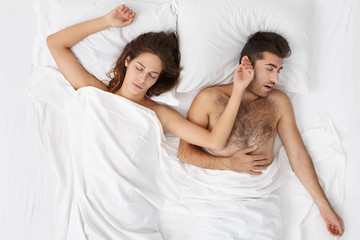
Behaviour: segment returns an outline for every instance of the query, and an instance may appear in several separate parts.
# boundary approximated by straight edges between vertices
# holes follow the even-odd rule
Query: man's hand
[[[254,146],[239,151],[237,152],[232,156],[228,158],[227,169],[230,170],[241,173],[247,173],[251,175],[260,175],[262,174],[261,170],[266,170],[269,165],[270,165],[272,161],[268,159],[269,158],[265,155],[250,155],[249,153],[253,152],[258,147]]]
[[[320,213],[326,224],[329,232],[332,236],[336,236],[340,237],[343,235],[344,231],[345,230],[343,221],[341,217],[337,215],[331,207],[330,208],[322,209],[320,209]]]
[[[130,9],[124,5],[120,5],[120,6],[114,9],[105,16],[106,19],[110,27],[124,27],[132,23],[133,19],[134,19],[136,14]]]

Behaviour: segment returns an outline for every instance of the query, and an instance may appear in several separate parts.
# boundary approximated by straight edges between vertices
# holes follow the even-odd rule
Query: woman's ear
[[[126,56],[128,57],[125,59],[125,67],[129,67],[128,66],[131,60],[130,56]]]

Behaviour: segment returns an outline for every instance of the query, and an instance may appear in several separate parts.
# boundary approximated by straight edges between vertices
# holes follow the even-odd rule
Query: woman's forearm
[[[123,27],[131,24],[136,14],[130,9],[123,5],[121,5],[104,16],[68,27],[47,37],[47,44],[51,54],[53,57],[59,69],[72,86],[76,89],[87,86],[91,86],[96,87],[105,91],[108,91],[107,86],[102,83],[95,77],[89,73],[85,69],[71,50],[70,48],[75,45],[83,39],[90,35],[110,27]]]
[[[226,145],[229,137],[233,128],[240,105],[244,92],[247,87],[253,79],[254,73],[253,67],[248,59],[244,57],[241,62],[241,63],[237,68],[234,73],[232,92],[228,102],[222,114],[211,131],[211,135],[215,146],[214,150],[222,150]]]
[[[239,91],[233,91],[231,96],[224,111],[214,126],[211,131],[211,138],[214,142],[214,146],[213,150],[222,150],[226,145],[229,137],[233,128],[241,101],[243,93]]]

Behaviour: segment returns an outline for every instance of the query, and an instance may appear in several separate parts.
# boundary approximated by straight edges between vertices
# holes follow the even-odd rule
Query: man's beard
[[[269,92],[265,92],[261,91],[262,85],[258,85],[258,87],[255,82],[256,82],[256,75],[253,80],[249,85],[247,88],[247,91],[255,95],[256,96],[263,98],[267,97],[269,95],[270,91]]]

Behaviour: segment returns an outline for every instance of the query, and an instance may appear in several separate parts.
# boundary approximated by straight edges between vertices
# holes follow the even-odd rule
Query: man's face
[[[255,75],[253,80],[248,87],[247,91],[259,97],[267,97],[270,93],[275,84],[279,82],[278,74],[282,68],[282,58],[276,55],[269,52],[263,52],[263,59],[255,61],[254,68]]]

